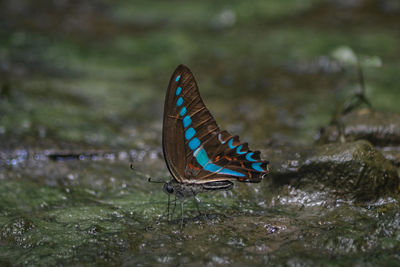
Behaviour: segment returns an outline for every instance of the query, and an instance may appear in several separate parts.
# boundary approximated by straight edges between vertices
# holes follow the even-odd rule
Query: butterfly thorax
[[[229,181],[222,181],[212,182],[201,184],[191,184],[179,183],[174,180],[165,183],[163,187],[164,192],[168,194],[175,194],[179,200],[180,199],[189,198],[195,196],[200,193],[205,192],[214,191],[227,190],[231,190],[233,187],[233,183]]]

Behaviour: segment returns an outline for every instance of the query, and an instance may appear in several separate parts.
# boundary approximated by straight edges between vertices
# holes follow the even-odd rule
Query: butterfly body
[[[180,200],[188,198],[193,197],[200,193],[224,190],[231,190],[233,187],[233,183],[229,181],[222,181],[212,182],[201,184],[187,184],[179,183],[174,180],[169,181],[164,184],[163,190],[168,194],[175,194],[178,199]]]

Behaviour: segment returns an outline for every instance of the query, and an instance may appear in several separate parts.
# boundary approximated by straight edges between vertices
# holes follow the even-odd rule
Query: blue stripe
[[[252,164],[252,168],[257,171],[263,172],[264,170],[259,166],[263,163],[259,162],[258,163],[254,163]]]
[[[236,147],[237,146],[233,146],[233,138],[231,138],[228,143],[228,146],[232,149]]]
[[[205,167],[204,165],[204,169],[210,172],[217,172],[217,171],[222,169],[222,167],[214,164],[212,163],[208,163]]]
[[[209,163],[209,159],[208,156],[206,152],[202,147],[198,152],[195,157],[196,157],[197,162],[203,167],[207,164],[208,161]]]
[[[181,76],[179,75],[177,76],[175,81],[178,82]]]
[[[200,142],[198,138],[193,138],[188,144],[190,149],[193,150],[200,146],[201,143]]]
[[[192,127],[188,129],[185,131],[185,136],[186,140],[190,140],[196,133],[196,132]]]
[[[250,157],[255,153],[251,152],[247,154],[246,153],[246,158],[248,161],[252,161],[254,162],[257,161]]]
[[[184,128],[188,127],[192,122],[192,121],[190,117],[191,116],[186,115],[188,116],[185,116],[183,120],[183,124]]]
[[[244,177],[245,175],[241,173],[225,168],[222,169],[222,170],[217,173],[219,174],[223,174],[235,176]]]
[[[181,93],[182,89],[183,88],[179,87],[176,89],[176,96],[177,96]]]
[[[183,107],[180,112],[180,116],[183,116],[186,112],[187,111],[186,107]]]
[[[238,148],[237,146],[236,153],[239,154],[245,154],[246,152],[247,151],[242,152],[240,151],[242,147],[242,146],[241,144]]]
[[[177,101],[177,106],[181,106],[183,102],[183,98],[181,96]]]

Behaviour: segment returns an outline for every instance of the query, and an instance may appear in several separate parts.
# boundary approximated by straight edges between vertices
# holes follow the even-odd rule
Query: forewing
[[[180,64],[177,68],[171,78],[167,91],[164,108],[163,131],[163,147],[164,157],[171,173],[178,182],[189,182],[185,178],[185,171],[191,159],[186,156],[190,151],[193,155],[193,150],[195,150],[200,142],[199,136],[204,136],[211,132],[220,131],[214,119],[204,104],[200,96],[196,82],[192,73],[186,66]]]

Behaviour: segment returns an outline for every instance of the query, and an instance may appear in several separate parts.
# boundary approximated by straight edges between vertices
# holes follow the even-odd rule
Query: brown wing
[[[259,152],[250,151],[246,143],[241,144],[237,136],[233,137],[228,132],[220,130],[213,117],[204,104],[200,96],[196,82],[192,73],[187,67],[180,65],[171,77],[165,101],[163,128],[163,150],[165,159],[170,172],[179,183],[205,183],[213,181],[236,180],[247,182],[259,182],[268,171],[266,161],[261,161]]]

